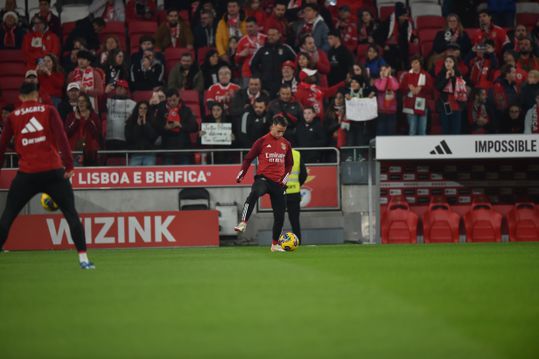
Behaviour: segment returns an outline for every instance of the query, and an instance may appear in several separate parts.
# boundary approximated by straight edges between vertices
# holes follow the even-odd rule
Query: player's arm
[[[284,176],[281,180],[281,184],[285,185],[288,181],[289,175],[292,169],[293,165],[293,158],[292,151],[290,146],[289,144],[285,157],[285,172]]]
[[[2,168],[4,161],[4,155],[11,139],[13,136],[13,131],[11,125],[11,121],[8,119],[4,125],[4,126],[0,139],[0,169]]]
[[[55,138],[56,143],[61,153],[62,160],[65,167],[66,177],[71,177],[73,173],[73,161],[71,149],[60,116],[58,112],[54,107],[50,106],[50,117],[49,121],[53,135]]]
[[[250,150],[244,158],[241,169],[237,176],[236,180],[238,183],[241,182],[244,177],[247,173],[250,165],[255,158],[259,155],[262,150],[263,146],[262,147],[263,141],[263,137],[261,137],[255,142]]]

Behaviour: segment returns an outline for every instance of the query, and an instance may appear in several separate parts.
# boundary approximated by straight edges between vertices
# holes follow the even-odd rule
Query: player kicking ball
[[[251,188],[251,192],[247,198],[243,208],[241,222],[235,227],[235,231],[240,232],[244,232],[247,226],[247,223],[258,200],[264,194],[269,193],[274,217],[271,252],[282,252],[285,250],[277,243],[282,230],[286,208],[286,200],[285,193],[287,179],[293,165],[293,158],[290,144],[283,136],[286,130],[288,124],[286,118],[280,115],[276,115],[273,119],[272,125],[269,133],[263,136],[256,141],[244,159],[241,169],[237,176],[236,181],[241,182],[247,172],[252,161],[258,157],[258,167],[254,182]]]
[[[19,169],[10,187],[7,197],[5,209],[0,219],[0,251],[8,237],[10,227],[20,211],[33,196],[41,192],[47,193],[57,204],[62,211],[68,223],[72,237],[79,255],[80,269],[95,269],[94,264],[89,261],[86,251],[86,243],[83,228],[76,210],[73,191],[69,180],[73,175],[73,162],[72,155],[60,116],[54,107],[38,102],[39,94],[35,84],[25,83],[21,86],[19,98],[23,103],[9,115],[0,138],[0,169],[3,162],[3,157],[8,144],[13,137],[15,149],[19,157]]]

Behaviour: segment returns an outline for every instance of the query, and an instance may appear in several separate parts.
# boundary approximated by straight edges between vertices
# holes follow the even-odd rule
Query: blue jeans
[[[426,135],[427,121],[427,112],[423,115],[411,114],[407,114],[407,118],[409,126],[409,134],[410,136],[417,135]]]
[[[450,114],[447,114],[444,112],[441,113],[441,120],[442,130],[443,134],[456,135],[461,134],[461,117],[462,111],[454,111]]]
[[[154,166],[156,163],[156,157],[157,156],[148,154],[149,155],[141,155],[137,154],[129,157],[129,166]]]

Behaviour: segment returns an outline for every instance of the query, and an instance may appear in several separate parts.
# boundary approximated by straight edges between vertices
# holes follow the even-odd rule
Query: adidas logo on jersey
[[[33,133],[41,131],[45,130],[44,129],[37,119],[34,117],[32,117],[25,126],[21,132],[21,134]]]

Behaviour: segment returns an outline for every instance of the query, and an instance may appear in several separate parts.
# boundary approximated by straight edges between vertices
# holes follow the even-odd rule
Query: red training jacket
[[[252,161],[258,157],[258,164],[257,175],[261,175],[277,183],[281,183],[285,176],[290,173],[293,165],[293,160],[291,148],[291,144],[283,137],[278,139],[272,136],[270,132],[260,138],[255,142],[242,163],[242,171],[246,174]]]
[[[73,161],[71,152],[61,119],[56,109],[52,106],[35,101],[25,101],[9,115],[0,138],[0,157],[2,159],[11,138],[14,137],[15,150],[19,156],[19,171],[25,173],[35,173],[58,169],[65,167],[66,171],[73,170]],[[59,152],[61,150],[61,158]]]

